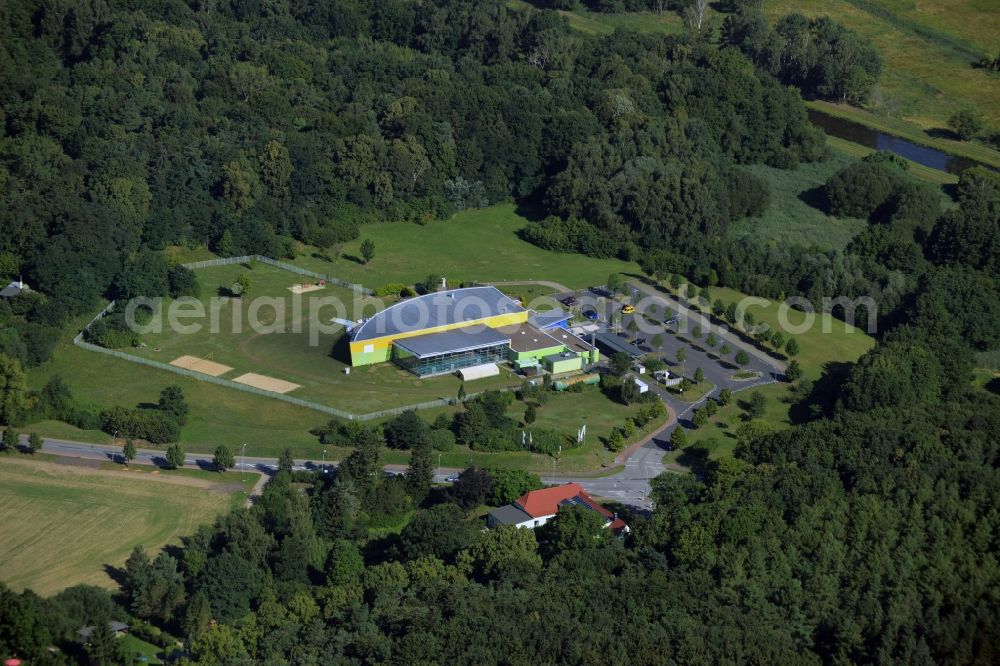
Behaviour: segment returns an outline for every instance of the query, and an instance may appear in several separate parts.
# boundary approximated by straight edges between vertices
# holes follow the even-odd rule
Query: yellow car
[[[624,314],[632,314],[636,311],[633,305],[624,305],[620,311]]]

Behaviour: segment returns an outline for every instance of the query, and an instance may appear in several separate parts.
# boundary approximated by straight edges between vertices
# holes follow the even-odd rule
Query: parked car
[[[624,314],[632,314],[635,312],[635,308],[633,305],[627,304],[623,306],[622,305],[621,312]]]
[[[588,309],[581,314],[589,320],[596,321],[599,317],[598,313],[592,309]]]
[[[595,295],[601,297],[611,297],[611,292],[601,285],[597,287],[590,287],[589,291]]]
[[[567,307],[571,307],[576,306],[578,302],[575,296],[570,295],[560,300],[563,305]]]
[[[678,316],[674,316],[664,321],[664,325],[668,326],[677,324],[679,322],[679,318]]]
[[[446,482],[450,483],[454,483],[458,482],[459,478],[458,476],[450,476],[445,479]]]

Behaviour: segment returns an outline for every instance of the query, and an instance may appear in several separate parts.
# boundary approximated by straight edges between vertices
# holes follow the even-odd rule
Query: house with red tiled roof
[[[561,486],[530,491],[521,496],[514,503],[489,511],[486,522],[490,528],[502,525],[513,525],[532,529],[543,525],[557,514],[560,508],[575,505],[595,511],[605,518],[605,527],[612,530],[617,536],[630,531],[626,523],[616,515],[592,499],[578,483],[568,483]]]

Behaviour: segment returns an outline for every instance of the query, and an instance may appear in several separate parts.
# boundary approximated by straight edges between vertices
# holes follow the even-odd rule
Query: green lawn
[[[746,417],[741,402],[749,400],[752,391],[757,390],[767,398],[764,420],[771,424],[775,429],[784,429],[791,426],[788,415],[790,405],[780,400],[789,392],[789,384],[772,384],[734,394],[732,401],[726,406],[719,407],[717,414],[704,426],[686,431],[688,444],[685,450],[667,452],[662,459],[664,463],[697,469],[706,453],[709,460],[731,455],[736,445],[735,431]]]
[[[682,393],[674,393],[674,389],[668,389],[674,396],[678,400],[687,403],[693,403],[702,399],[706,393],[715,386],[709,382],[705,381],[693,385]],[[688,371],[693,374],[693,367]]]
[[[467,212],[424,226],[406,223],[367,225],[362,234],[376,241],[376,258],[367,266],[345,259],[330,263],[307,255],[299,258],[296,263],[366,285],[420,281],[432,270],[454,282],[469,279],[522,281],[536,279],[557,281],[576,287],[603,283],[611,271],[636,272],[635,264],[544,251],[519,239],[515,233],[527,222],[510,205]],[[38,389],[53,375],[62,375],[80,404],[97,410],[116,405],[133,407],[156,402],[163,387],[179,384],[191,406],[188,424],[182,429],[181,442],[192,451],[209,451],[221,443],[236,447],[246,442],[251,455],[272,456],[289,446],[298,457],[320,460],[322,449],[310,431],[330,418],[321,412],[76,348],[68,332],[58,343],[51,361],[29,372],[29,386]],[[202,335],[173,336],[146,334],[140,353],[166,363],[182,354],[205,356],[234,368],[224,378],[251,371],[299,383],[292,395],[363,412],[458,394],[459,381],[451,376],[422,381],[388,364],[361,369],[344,376],[342,362],[329,356],[330,345],[309,346],[305,334],[263,335],[245,331],[214,338]],[[867,336],[845,336],[838,321],[827,341],[810,332],[802,337],[802,362],[814,377],[825,360],[853,360],[872,344]],[[250,269],[251,294],[289,295],[287,288],[303,278],[265,265]],[[30,425],[42,435],[84,441],[108,442],[108,435],[51,422]],[[198,270],[205,297],[230,284],[242,267],[229,266]],[[563,411],[567,432],[575,432],[581,414],[568,407],[552,408],[574,402],[560,399],[541,411]],[[599,467],[598,449],[566,462],[581,470]],[[509,465],[538,468],[544,462],[517,454],[503,454]],[[517,285],[504,288],[531,298],[551,291],[551,287]],[[468,388],[477,392],[513,382],[508,377],[477,381]],[[442,463],[457,468],[479,454],[457,450]],[[204,250],[173,249],[172,253],[183,259],[205,258]],[[606,404],[582,413],[612,417],[617,406]],[[406,462],[405,454],[389,452],[386,462]],[[455,408],[440,408],[424,412],[425,419]],[[328,450],[328,459],[339,459],[345,451]],[[88,318],[80,318],[70,330],[79,330]],[[357,252],[358,241],[346,247],[346,254]],[[303,296],[338,292],[332,288]],[[716,289],[716,296],[731,292]]]
[[[788,338],[789,329],[782,325],[783,320],[794,330],[812,319],[813,323],[806,331],[792,335],[799,343],[801,352],[796,356],[806,376],[814,379],[819,377],[825,365],[831,362],[852,362],[874,346],[875,341],[861,329],[846,324],[828,314],[818,314],[812,315],[785,307],[770,300],[763,304],[747,306],[746,312],[753,314],[756,322],[769,324],[772,328],[785,331]],[[724,303],[737,302],[748,296],[735,290],[724,288],[712,288],[712,299],[720,298]]]
[[[153,472],[146,468],[107,470],[88,465],[62,465],[8,453],[0,466],[0,523],[3,527],[3,537],[0,541],[0,580],[15,589],[29,587],[44,596],[83,582],[112,589],[118,587],[104,568],[121,566],[136,543],[154,552],[232,508],[233,498],[245,489],[237,473],[215,474],[209,478]],[[256,477],[247,477],[250,485]]]
[[[521,300],[523,305],[537,311],[543,311],[554,308],[565,308],[551,296],[557,292],[553,287],[535,284],[511,284],[498,287],[501,291],[510,296]]]
[[[816,246],[826,249],[843,249],[853,237],[867,226],[867,221],[854,218],[839,219],[827,214],[820,208],[816,196],[817,192],[834,173],[855,160],[845,155],[835,154],[832,158],[823,162],[803,164],[796,170],[783,170],[761,165],[753,165],[744,168],[767,181],[771,194],[771,202],[761,218],[747,218],[732,225],[727,232],[734,238],[754,237],[774,242],[806,246]]]
[[[517,233],[528,221],[516,212],[514,204],[500,204],[484,209],[463,211],[446,220],[434,221],[426,225],[401,222],[365,225],[359,239],[345,245],[342,254],[352,257],[359,256],[362,239],[370,239],[375,243],[376,255],[367,266],[346,258],[331,262],[312,256],[315,250],[308,248],[292,263],[374,288],[389,283],[412,283],[421,281],[431,273],[445,277],[449,284],[456,285],[464,281],[507,281],[550,280],[575,288],[604,283],[610,273],[636,270],[636,264],[612,259],[599,259],[573,254],[546,251],[519,238]]]
[[[207,452],[221,443],[235,447],[246,441],[258,455],[275,454],[286,445],[303,452],[315,446],[315,439],[307,430],[327,422],[324,414],[269,398],[227,388],[76,347],[71,344],[72,331],[59,340],[51,361],[29,371],[29,386],[40,389],[51,376],[61,375],[81,405],[97,410],[116,405],[135,407],[139,405],[156,403],[161,390],[171,384],[179,385],[191,407],[188,423],[182,430],[181,443]],[[82,431],[67,425],[45,422],[24,428],[25,431],[36,429],[42,435],[82,441],[109,442],[109,436],[100,432]]]
[[[163,650],[159,647],[130,634],[126,634],[120,639],[124,648],[129,656],[144,655],[147,659],[146,664],[154,665],[163,663],[158,656],[162,654]]]
[[[765,11],[773,20],[793,11],[816,17],[825,15],[870,38],[882,55],[885,64],[879,88],[870,107],[881,115],[904,120],[923,129],[944,128],[948,117],[963,106],[972,105],[979,109],[993,128],[1000,128],[1000,76],[972,67],[971,61],[989,53],[994,58],[1000,50],[1000,13],[995,2],[988,0],[803,0],[766,0]],[[890,12],[890,18],[866,10],[865,5]],[[900,134],[899,127],[892,132]]]

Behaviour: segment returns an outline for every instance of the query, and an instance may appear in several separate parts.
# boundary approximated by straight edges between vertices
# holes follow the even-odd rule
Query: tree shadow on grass
[[[124,568],[117,567],[107,564],[103,564],[103,571],[124,590],[127,586],[128,580],[127,574]]]
[[[789,410],[789,419],[792,424],[801,424],[821,418],[833,416],[836,403],[836,396],[840,395],[841,386],[854,364],[846,362],[826,362],[823,367],[823,373],[820,378],[813,382],[811,390],[807,396],[792,405]]]
[[[548,214],[544,206],[537,202],[527,199],[523,199],[516,207],[515,212],[520,216],[532,222],[538,222],[546,218]]]
[[[938,127],[928,128],[925,132],[928,136],[934,138],[944,139],[957,141],[962,140],[955,132],[948,128]]]
[[[824,213],[828,213],[829,205],[825,190],[825,186],[821,185],[805,190],[798,194],[798,198],[807,205]]]
[[[351,261],[360,265],[365,265],[363,259],[355,255],[345,254],[341,256],[346,260]]]
[[[709,458],[709,451],[705,448],[697,445],[693,445],[683,449],[676,459],[677,463],[689,468],[698,476],[704,476]]]

